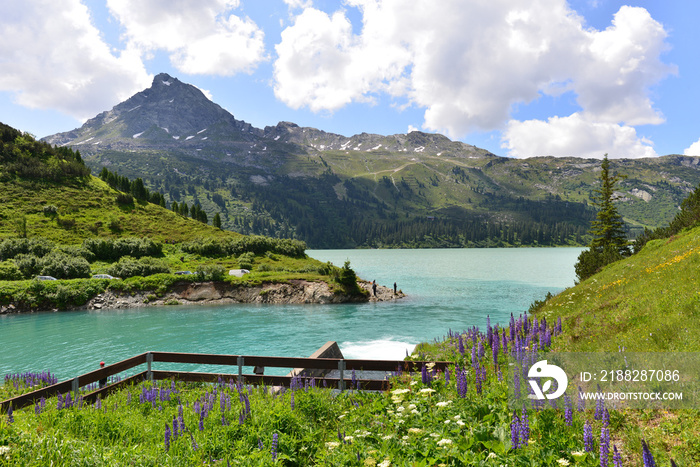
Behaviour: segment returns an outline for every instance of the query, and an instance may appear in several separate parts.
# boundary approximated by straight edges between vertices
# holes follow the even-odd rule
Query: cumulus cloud
[[[691,156],[700,156],[700,138],[699,140],[695,142],[689,147],[684,150],[684,155]]]
[[[274,87],[277,98],[294,108],[307,107],[314,111],[334,111],[352,102],[371,102],[383,93],[425,110],[423,127],[457,137],[479,130],[490,131],[508,128],[508,135],[516,135],[517,123],[510,122],[513,107],[545,96],[574,95],[580,108],[579,114],[538,123],[538,127],[555,123],[554,133],[560,133],[567,122],[597,135],[606,127],[610,140],[632,144],[622,152],[651,151],[648,142],[630,138],[637,133],[629,126],[662,123],[663,117],[649,98],[649,87],[675,70],[659,57],[666,48],[664,28],[643,8],[623,7],[616,13],[609,27],[602,31],[589,28],[582,17],[570,8],[565,0],[534,0],[526,3],[503,0],[472,2],[417,0],[408,9],[401,0],[345,0],[346,8],[357,8],[362,14],[362,30],[354,33],[346,9],[328,13],[309,7],[305,8],[283,32],[274,65]],[[514,155],[535,148],[519,147],[519,139],[504,142]],[[579,148],[571,145],[567,150],[575,154]],[[579,140],[571,136],[570,144]]]
[[[634,127],[599,121],[589,121],[581,114],[576,113],[565,117],[552,117],[547,120],[510,121],[504,133],[502,147],[509,149],[509,155],[513,157],[552,156],[572,156],[602,159],[606,152],[610,158],[629,158],[652,157],[657,155],[649,140],[639,138]]]
[[[114,54],[102,39],[98,30],[92,25],[89,10],[78,0],[57,0],[50,2],[35,0],[28,0],[21,2],[10,2],[3,6],[3,13],[0,18],[0,90],[12,92],[18,104],[31,108],[54,109],[81,120],[94,116],[98,112],[110,107],[148,85],[151,80],[142,63],[139,55],[129,50]]]
[[[250,18],[237,16],[231,12],[239,7],[239,0],[202,0],[195,2],[184,0],[152,0],[145,2],[138,0],[108,0],[107,4],[111,12],[119,21],[125,29],[124,35],[130,46],[145,54],[157,50],[164,50],[169,53],[171,62],[178,70],[190,74],[211,74],[229,76],[241,72],[251,72],[261,61],[265,60],[264,33]]]

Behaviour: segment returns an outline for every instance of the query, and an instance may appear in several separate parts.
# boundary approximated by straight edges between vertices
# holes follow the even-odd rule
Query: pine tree
[[[222,227],[220,213],[217,212],[214,216],[213,219],[212,223],[214,227],[221,229]]]
[[[625,255],[629,253],[627,238],[624,229],[624,223],[614,204],[614,194],[615,184],[623,177],[618,174],[611,175],[609,169],[609,161],[606,153],[601,164],[600,188],[595,190],[596,195],[594,197],[593,203],[598,209],[596,219],[592,222],[591,233],[594,237],[590,245],[590,247],[600,251],[607,247],[611,247],[617,250],[621,255]]]
[[[611,175],[609,169],[609,161],[606,153],[601,164],[600,188],[595,190],[594,205],[598,207],[597,215],[591,226],[591,233],[593,237],[588,250],[584,250],[579,256],[574,268],[578,278],[581,281],[594,274],[606,265],[621,259],[630,253],[624,227],[624,223],[614,204],[614,194],[615,184],[623,177],[618,174]]]

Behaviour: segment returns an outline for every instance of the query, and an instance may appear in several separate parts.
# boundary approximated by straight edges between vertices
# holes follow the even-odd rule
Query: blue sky
[[[361,132],[391,134],[417,130],[440,133],[504,156],[523,157],[542,155],[596,157],[646,157],[673,154],[700,155],[700,129],[696,108],[700,99],[700,61],[698,56],[700,3],[693,0],[623,2],[608,0],[440,0],[265,0],[28,0],[4,5],[0,25],[0,121],[41,137],[71,129],[150,85],[154,75],[163,71],[198,87],[237,118],[261,128],[285,120],[348,136]]]

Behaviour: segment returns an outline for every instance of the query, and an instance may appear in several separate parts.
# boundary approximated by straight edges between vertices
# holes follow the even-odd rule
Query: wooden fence
[[[420,361],[370,360],[331,358],[299,358],[260,356],[159,352],[147,352],[122,361],[53,385],[0,402],[0,413],[5,413],[11,405],[15,410],[34,404],[42,398],[48,398],[61,394],[72,393],[77,396],[81,388],[128,370],[146,364],[146,369],[118,382],[82,395],[82,401],[91,403],[124,387],[146,380],[161,380],[170,379],[194,382],[215,382],[222,381],[246,384],[289,387],[293,379],[311,380],[313,378],[300,375],[275,376],[260,374],[243,374],[243,367],[265,367],[314,369],[331,371],[339,370],[338,378],[314,377],[316,384],[320,386],[324,380],[327,387],[336,387],[342,391],[353,383],[352,371],[414,372],[420,371],[427,362]],[[154,362],[184,363],[195,364],[237,366],[237,373],[233,374],[178,371],[161,371],[153,369]],[[366,390],[388,390],[388,380],[355,378],[356,388]],[[433,370],[444,371],[451,362],[434,362]]]

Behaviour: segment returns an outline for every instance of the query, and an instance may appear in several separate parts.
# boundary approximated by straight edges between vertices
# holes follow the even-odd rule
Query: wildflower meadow
[[[462,466],[655,466],[653,450],[645,441],[639,446],[622,445],[617,436],[621,417],[600,402],[590,407],[567,396],[556,408],[547,403],[530,407],[514,404],[508,394],[519,381],[509,369],[512,359],[523,361],[550,346],[552,338],[561,333],[561,323],[552,324],[527,316],[512,319],[507,327],[487,325],[485,332],[476,328],[449,333],[441,339],[417,347],[410,360],[455,362],[440,372],[429,362],[417,373],[395,372],[389,379],[388,390],[382,392],[360,391],[354,386],[340,393],[331,381],[320,378],[295,378],[289,388],[246,385],[243,381],[221,380],[217,383],[187,383],[175,381],[143,382],[123,389],[91,405],[70,394],[36,401],[35,406],[0,414],[0,465],[69,465],[73,466],[120,465],[193,465]],[[53,383],[54,378],[47,373],[8,375],[0,391],[0,400]]]

